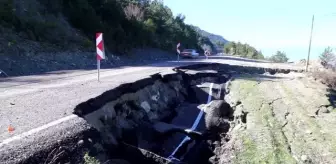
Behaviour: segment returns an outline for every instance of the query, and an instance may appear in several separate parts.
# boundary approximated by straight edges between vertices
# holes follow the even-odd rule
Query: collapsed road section
[[[208,107],[204,105],[210,104],[211,100],[219,99],[223,98],[224,90],[224,83],[229,79],[229,75],[221,75],[216,72],[206,71],[203,72],[195,71],[190,74],[181,72],[163,75],[157,74],[132,84],[125,84],[113,90],[107,92],[98,97],[78,105],[75,110],[75,114],[81,116],[100,132],[104,145],[109,145],[109,152],[116,158],[121,158],[126,160],[131,163],[136,163],[142,160],[146,163],[155,163],[159,159],[151,159],[145,155],[141,158],[129,157],[133,153],[128,151],[141,149],[156,154],[158,158],[166,162],[173,161],[183,161],[190,162],[190,160],[204,161],[206,162],[211,155],[208,156],[199,151],[199,159],[194,159],[194,154],[189,160],[188,154],[190,147],[199,146],[204,146],[197,149],[207,149],[204,142],[205,132],[212,126],[210,121],[207,123],[205,118]],[[121,144],[123,148],[118,149]],[[224,110],[230,110],[229,108]]]
[[[90,128],[87,130],[78,132],[78,136],[68,140],[58,142],[44,150],[33,154],[19,163],[82,163],[86,162],[119,163],[219,163],[220,155],[217,149],[230,140],[229,133],[233,122],[246,123],[247,113],[235,114],[235,105],[228,101],[224,101],[229,90],[232,77],[239,76],[243,74],[264,74],[273,75],[277,73],[289,74],[291,70],[266,69],[251,67],[232,66],[223,64],[198,64],[174,69],[175,72],[164,74],[155,74],[150,77],[131,83],[123,84],[83,103],[77,105],[73,113],[82,118]]]

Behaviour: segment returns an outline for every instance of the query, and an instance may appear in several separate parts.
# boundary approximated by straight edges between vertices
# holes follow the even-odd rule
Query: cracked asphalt
[[[229,57],[218,57],[214,56],[207,60],[203,59],[195,60],[185,60],[178,62],[164,62],[143,66],[118,68],[102,70],[101,75],[101,81],[99,84],[96,79],[96,70],[85,71],[81,70],[73,71],[54,72],[46,75],[27,76],[3,79],[0,79],[0,107],[0,155],[10,149],[15,152],[21,152],[16,154],[25,157],[31,153],[23,154],[24,150],[31,150],[33,143],[39,144],[51,143],[51,141],[45,141],[47,138],[56,138],[50,136],[60,136],[59,140],[63,137],[72,133],[77,133],[78,129],[73,122],[83,122],[77,118],[73,118],[76,120],[68,120],[66,126],[68,131],[64,133],[64,128],[51,126],[47,128],[37,131],[32,135],[26,135],[22,137],[17,136],[33,130],[56,120],[72,115],[73,110],[76,105],[91,98],[99,95],[105,91],[113,88],[123,83],[135,81],[153,74],[160,72],[171,72],[173,67],[194,64],[199,62],[204,63],[223,63],[233,65],[255,66],[269,68],[277,67],[299,69],[295,66],[279,64],[268,63]],[[14,142],[3,145],[3,141],[14,138],[18,139]],[[8,132],[8,126],[12,126],[14,131]],[[85,129],[87,125],[82,123],[78,125]],[[310,111],[315,115],[316,110],[314,108]],[[328,132],[328,128],[324,128],[325,132]],[[328,106],[328,104],[323,104],[321,105]],[[319,115],[316,119],[323,116]],[[295,96],[303,96],[301,95],[292,95]],[[16,151],[15,148],[20,149]],[[45,142],[41,143],[39,141]]]

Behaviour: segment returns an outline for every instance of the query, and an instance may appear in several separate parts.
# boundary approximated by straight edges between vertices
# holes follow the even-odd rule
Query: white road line
[[[205,107],[203,107],[200,111],[196,119],[193,124],[192,128],[189,130],[195,130],[198,125],[200,120],[202,117],[204,113]],[[174,150],[168,158],[175,158],[173,157],[178,150],[186,141],[190,140],[190,137],[186,136],[185,137],[175,150]],[[209,104],[211,100],[212,91],[213,83],[211,83],[209,88],[209,92],[208,97],[207,104]]]
[[[1,147],[6,144],[8,144],[14,141],[19,140],[23,138],[27,137],[43,130],[53,126],[57,125],[61,123],[75,118],[79,116],[73,114],[62,118],[49,123],[34,129],[32,129],[28,131],[18,135],[12,137],[4,140],[0,143],[0,147]]]
[[[97,73],[91,72],[89,73],[76,75],[64,78],[49,80],[48,80],[41,82],[25,84],[21,84],[13,86],[1,88],[0,86],[0,89],[5,89],[3,93],[0,96],[0,98],[5,98],[5,97],[28,93],[40,90],[41,89],[45,89],[61,87],[67,86],[75,84],[80,83],[91,81],[97,78],[97,77],[93,75]],[[144,67],[140,68],[126,68],[126,70],[118,71],[120,70],[102,70],[101,73],[101,78],[120,75],[129,73],[133,73],[150,69],[153,69],[150,67]],[[55,84],[49,82],[55,82],[59,81],[59,83],[55,83]],[[20,87],[24,87],[25,88],[20,88]],[[47,83],[45,84],[42,83]]]

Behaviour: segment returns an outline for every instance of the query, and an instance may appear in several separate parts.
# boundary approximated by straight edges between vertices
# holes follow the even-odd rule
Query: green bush
[[[237,56],[254,59],[264,59],[264,58],[263,54],[259,51],[258,51],[253,47],[247,44],[243,44],[239,42],[237,43],[233,42],[229,42],[225,44],[223,48],[224,49],[224,53],[231,54]]]
[[[285,52],[277,51],[276,54],[273,55],[268,59],[273,62],[284,63],[288,61],[290,59],[287,57]]]
[[[335,62],[335,57],[336,59],[335,53],[334,55],[333,51],[331,47],[327,47],[319,57],[321,61],[321,64],[325,67],[327,67],[328,64],[332,63],[332,65],[336,65],[335,64],[331,62]]]
[[[88,155],[90,154],[87,153],[85,153],[84,158],[84,164],[100,164],[100,162],[95,158]]]

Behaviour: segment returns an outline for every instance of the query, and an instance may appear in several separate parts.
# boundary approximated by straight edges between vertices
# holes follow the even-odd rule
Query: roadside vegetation
[[[316,79],[322,80],[321,81],[322,83],[333,89],[336,89],[336,58],[335,53],[334,53],[332,48],[331,47],[327,47],[319,56],[320,62],[323,68],[317,69],[314,68],[312,72],[312,76]]]
[[[320,60],[323,67],[324,66],[326,68],[331,68],[331,69],[335,68],[336,64],[335,58],[336,59],[335,55],[331,47],[327,47],[321,54],[319,57]]]
[[[273,55],[269,57],[264,57],[264,56],[261,51],[255,50],[257,49],[253,47],[248,44],[243,44],[239,42],[227,42],[226,44],[216,43],[217,46],[220,45],[224,46],[224,53],[231,55],[236,56],[253,59],[263,59],[268,60],[273,62],[282,63],[288,62],[289,58],[287,57],[285,52],[279,51],[278,51]]]
[[[86,153],[85,154],[83,158],[84,160],[84,164],[100,164],[99,160],[98,160],[95,158],[88,155],[90,154]]]
[[[276,53],[268,58],[267,59],[267,60],[278,63],[284,63],[288,62],[289,58],[287,57],[285,52],[279,51],[276,52]]]
[[[258,51],[253,47],[247,44],[243,44],[239,42],[238,43],[234,42],[229,42],[224,45],[224,53],[236,56],[248,58],[255,59],[264,59],[264,57],[260,50]]]
[[[24,5],[30,4],[28,8],[20,8],[16,7],[24,4],[17,0],[0,0],[0,26],[11,29],[19,33],[24,33],[30,41],[46,42],[59,45],[67,45],[66,40],[70,42],[79,42],[84,47],[90,48],[94,47],[95,32],[103,32],[106,45],[110,51],[122,54],[126,53],[134,48],[157,48],[170,51],[175,51],[175,46],[180,41],[183,47],[192,48],[202,51],[205,48],[215,49],[213,43],[207,38],[198,34],[193,26],[184,23],[185,17],[181,14],[174,16],[170,8],[164,5],[163,0],[70,0],[26,0]],[[81,34],[87,37],[87,39],[74,40],[74,32],[68,31],[64,25],[64,19]]]

